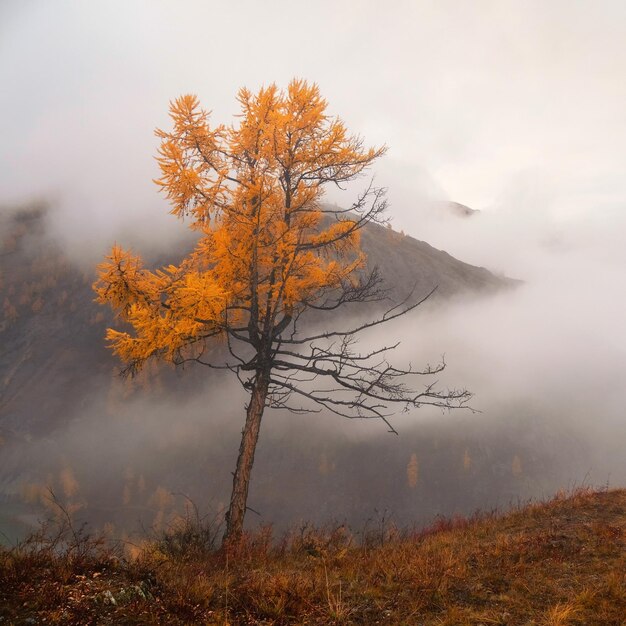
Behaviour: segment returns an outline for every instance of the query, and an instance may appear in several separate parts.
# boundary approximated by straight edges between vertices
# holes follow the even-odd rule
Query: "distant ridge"
[[[459,202],[452,202],[447,200],[440,203],[448,212],[452,213],[461,217],[473,217],[471,216],[481,212],[477,209],[472,209],[464,204],[462,204]]]

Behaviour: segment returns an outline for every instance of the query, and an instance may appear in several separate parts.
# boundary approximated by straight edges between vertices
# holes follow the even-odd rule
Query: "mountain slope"
[[[426,294],[436,286],[438,297],[449,297],[469,292],[478,293],[489,293],[505,287],[516,285],[517,281],[495,275],[482,267],[478,267],[462,262],[444,251],[438,250],[427,243],[378,225],[372,225],[362,233],[362,248],[366,252],[369,265],[379,267],[385,283],[392,286],[400,297],[415,287],[416,295]]]
[[[124,380],[116,375],[121,366],[104,346],[104,329],[114,321],[110,311],[93,303],[94,263],[83,269],[69,262],[58,244],[45,233],[46,215],[36,210],[6,215],[0,226],[2,234],[0,308],[0,534],[18,537],[46,510],[51,489],[92,526],[114,528],[117,538],[152,524],[161,527],[181,512],[181,492],[193,498],[202,508],[217,511],[226,499],[239,438],[245,393],[231,377],[220,378],[204,367],[175,369],[165,365],[148,367],[136,379]],[[380,423],[349,423],[327,415],[300,416],[268,411],[256,456],[251,506],[264,516],[248,518],[251,525],[269,520],[284,529],[300,517],[318,523],[338,516],[361,525],[375,509],[393,511],[397,521],[425,520],[437,513],[465,512],[539,492],[549,493],[572,477],[568,464],[563,471],[553,445],[555,435],[540,417],[509,406],[503,420],[465,420],[464,414],[425,424],[422,414],[400,416],[403,437],[389,437]],[[428,306],[446,306],[446,298],[463,293],[491,293],[515,283],[464,263],[423,243],[380,226],[363,233],[363,244],[371,264],[378,264],[394,300],[401,300],[414,286],[416,298],[439,286]],[[570,433],[558,432],[559,442],[568,441],[580,460],[586,450]],[[336,324],[348,326],[351,320],[337,316]],[[327,315],[328,324],[335,324],[334,312]],[[364,311],[356,305],[347,315]],[[365,307],[367,317],[378,312]]]
[[[68,262],[59,246],[45,233],[45,212],[39,208],[4,215],[1,224],[3,236],[0,253],[0,435],[7,437],[48,433],[65,420],[87,393],[109,381],[119,365],[104,347],[103,338],[106,326],[112,322],[111,312],[93,302],[92,284],[94,268],[80,269]],[[401,301],[413,287],[417,298],[437,286],[437,297],[442,298],[465,292],[486,293],[511,285],[513,281],[495,276],[485,269],[468,265],[425,243],[373,224],[363,233],[362,244],[370,266],[378,266],[392,297]]]

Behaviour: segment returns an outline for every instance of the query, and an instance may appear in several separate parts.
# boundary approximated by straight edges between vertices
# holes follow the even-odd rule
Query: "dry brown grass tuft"
[[[626,614],[626,490],[595,492],[587,490],[568,495],[560,494],[548,503],[529,505],[511,513],[468,519],[440,520],[421,532],[402,533],[390,525],[384,525],[358,542],[343,526],[321,530],[306,526],[276,542],[269,527],[247,536],[238,548],[226,554],[215,550],[215,529],[197,519],[180,524],[157,542],[148,543],[134,561],[104,550],[98,540],[78,536],[79,543],[46,544],[41,533],[38,540],[0,553],[0,615],[8,623],[28,623],[88,624],[331,624],[514,625],[530,624],[550,626],[623,625]]]

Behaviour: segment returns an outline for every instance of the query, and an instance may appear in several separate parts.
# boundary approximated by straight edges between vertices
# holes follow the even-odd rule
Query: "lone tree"
[[[355,347],[355,334],[402,316],[423,301],[393,306],[374,319],[347,330],[301,331],[306,311],[331,312],[349,303],[381,301],[386,297],[376,270],[366,272],[364,255],[359,249],[359,232],[370,223],[381,223],[386,205],[383,190],[370,184],[347,210],[321,205],[325,185],[341,186],[357,177],[385,152],[385,148],[365,148],[361,138],[349,134],[341,120],[326,115],[327,104],[316,85],[294,79],[284,91],[272,85],[254,94],[242,88],[238,95],[241,112],[234,126],[211,126],[196,97],[188,94],[171,102],[172,131],[156,130],[161,142],[157,157],[162,176],[156,181],[171,202],[173,215],[191,220],[189,225],[200,235],[193,251],[179,264],[152,271],[144,268],[140,258],[116,246],[98,268],[99,277],[94,286],[99,302],[111,305],[130,332],[107,329],[108,344],[126,365],[125,373],[135,374],[149,358],[157,358],[179,364],[190,361],[233,372],[250,395],[227,514],[224,542],[238,541],[242,534],[250,479],[262,416],[266,406],[308,413],[326,409],[346,418],[380,418],[395,433],[388,420],[393,404],[408,408],[428,404],[451,409],[463,405],[471,395],[466,390],[437,390],[432,382],[415,391],[406,381],[409,375],[426,376],[442,371],[444,363],[419,371],[394,367],[385,358],[392,345],[363,353]]]

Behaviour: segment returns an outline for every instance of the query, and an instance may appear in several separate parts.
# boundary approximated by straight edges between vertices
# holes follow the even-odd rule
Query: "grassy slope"
[[[26,550],[0,553],[0,614],[6,623],[137,624],[288,624],[480,624],[611,625],[626,624],[626,489],[606,492],[583,491],[542,504],[533,504],[508,514],[439,523],[425,531],[401,535],[384,527],[357,547],[343,528],[322,532],[303,530],[274,548],[267,532],[249,538],[238,555],[203,554],[189,546],[183,556],[171,554],[166,544],[146,544],[139,557],[130,563],[86,542],[78,543],[67,555],[53,558],[44,545],[39,551]]]

